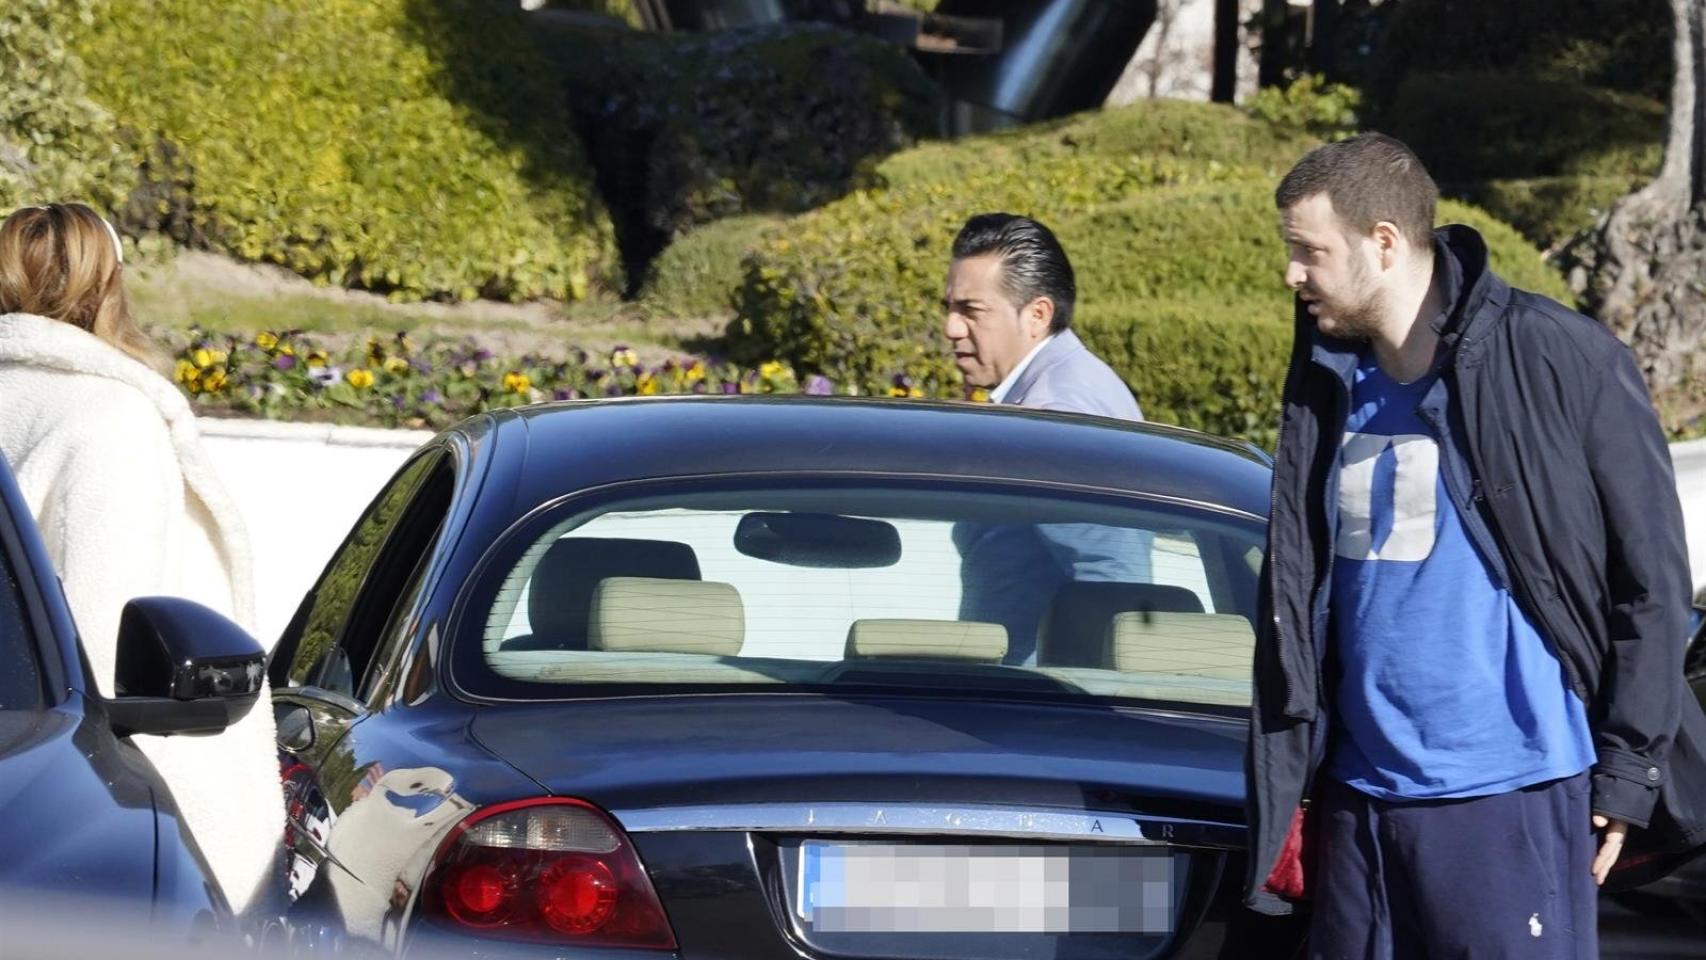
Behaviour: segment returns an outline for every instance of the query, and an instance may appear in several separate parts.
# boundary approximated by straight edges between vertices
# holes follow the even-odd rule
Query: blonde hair
[[[121,275],[122,248],[111,225],[89,206],[79,203],[58,203],[17,209],[0,224],[0,314],[18,312],[34,314],[69,323],[88,332],[156,370],[164,370],[164,356],[133,319]]]

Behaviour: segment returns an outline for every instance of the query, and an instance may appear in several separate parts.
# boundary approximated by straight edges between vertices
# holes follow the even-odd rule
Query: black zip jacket
[[[1511,288],[1488,268],[1485,241],[1468,226],[1448,226],[1434,236],[1454,304],[1437,323],[1448,390],[1431,416],[1444,436],[1456,436],[1467,456],[1447,485],[1470,504],[1465,523],[1492,552],[1488,562],[1563,661],[1567,676],[1587,706],[1596,746],[1593,810],[1634,826],[1608,889],[1645,884],[1706,849],[1706,716],[1685,686],[1682,663],[1691,601],[1683,522],[1668,447],[1631,353],[1601,325],[1546,298]],[[1265,913],[1287,913],[1292,900],[1307,898],[1311,855],[1308,801],[1326,751],[1332,690],[1327,609],[1339,446],[1349,398],[1342,361],[1357,345],[1323,336],[1299,302],[1276,455],[1267,562],[1263,573],[1247,775],[1251,851],[1246,902]]]

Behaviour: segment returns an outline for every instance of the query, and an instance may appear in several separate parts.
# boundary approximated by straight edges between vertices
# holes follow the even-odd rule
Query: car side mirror
[[[118,635],[114,698],[105,703],[113,727],[118,734],[199,735],[217,733],[244,717],[257,701],[265,682],[265,656],[257,641],[238,625],[216,612],[191,601],[170,597],[148,597],[131,600],[123,609]]]

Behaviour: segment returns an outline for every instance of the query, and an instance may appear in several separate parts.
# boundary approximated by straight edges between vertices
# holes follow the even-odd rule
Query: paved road
[[[1706,957],[1706,923],[1691,920],[1651,918],[1637,915],[1608,901],[1603,901],[1601,913],[1601,960],[1689,960]]]

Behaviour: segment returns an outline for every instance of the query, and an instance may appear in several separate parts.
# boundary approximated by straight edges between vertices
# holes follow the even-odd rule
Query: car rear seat
[[[999,624],[982,622],[906,619],[872,619],[854,620],[849,630],[845,654],[846,660],[889,659],[949,660],[999,663],[1008,651],[1007,629]]]
[[[702,572],[692,547],[681,542],[617,538],[563,537],[550,546],[533,572],[529,589],[528,614],[532,633],[502,641],[500,650],[587,650],[594,592],[601,581],[614,577],[640,577],[671,580],[700,581]]]
[[[738,656],[744,640],[744,608],[738,591],[730,583],[635,577],[612,577],[599,582],[593,594],[589,635],[590,649],[615,652],[682,653],[728,656]]]
[[[1129,612],[1116,615],[1106,633],[1113,669],[1126,673],[1155,673],[1247,682],[1251,676],[1255,636],[1250,622],[1240,615],[1166,612]]]
[[[1080,581],[1065,584],[1057,590],[1039,631],[1038,664],[1047,667],[1083,667],[1107,669],[1114,667],[1108,641],[1109,626],[1117,615],[1130,612],[1154,612],[1203,613],[1203,604],[1193,591],[1178,586],[1121,582]]]

